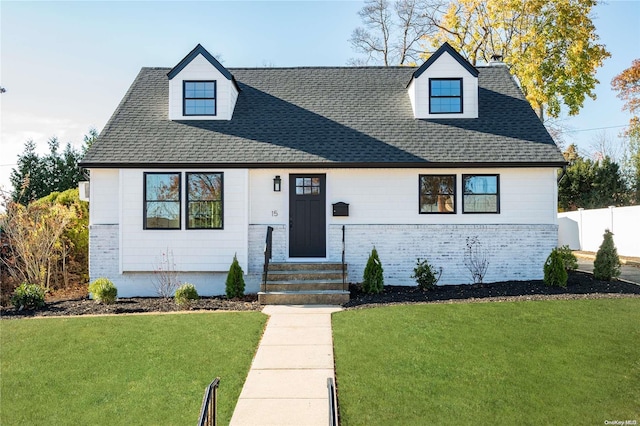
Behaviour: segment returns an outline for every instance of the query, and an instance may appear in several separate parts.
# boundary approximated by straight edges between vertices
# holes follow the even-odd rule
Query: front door
[[[326,174],[291,174],[289,178],[290,197],[289,210],[289,224],[290,228],[289,241],[289,257],[326,257],[326,196],[325,192]]]

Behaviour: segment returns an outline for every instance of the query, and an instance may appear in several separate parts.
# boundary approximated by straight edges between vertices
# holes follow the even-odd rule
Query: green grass
[[[99,425],[129,425],[142,424],[191,425],[197,422],[205,387],[217,376],[221,377],[218,411],[223,426],[229,422],[263,330],[266,318],[262,313],[219,313],[42,319],[4,320],[0,322],[0,360],[1,364],[0,425],[24,424],[35,425],[70,424]]]
[[[338,393],[342,425],[506,424],[604,424],[605,420],[640,420],[640,299],[614,299],[466,304],[440,304],[397,306],[339,312],[332,317]]]

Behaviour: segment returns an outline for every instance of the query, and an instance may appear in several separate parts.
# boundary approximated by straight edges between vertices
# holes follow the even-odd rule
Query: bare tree
[[[624,140],[615,141],[606,130],[601,130],[593,136],[590,146],[592,153],[593,160],[599,161],[607,157],[617,163],[619,163],[622,159],[626,150]]]
[[[397,0],[392,3],[387,0],[367,0],[359,14],[365,26],[354,29],[350,41],[355,51],[367,55],[363,58],[355,58],[350,60],[350,64],[355,65],[381,64],[385,66],[396,65],[408,65],[418,61],[423,50],[420,41],[424,36],[433,32],[429,24],[426,8],[427,2],[416,0]]]

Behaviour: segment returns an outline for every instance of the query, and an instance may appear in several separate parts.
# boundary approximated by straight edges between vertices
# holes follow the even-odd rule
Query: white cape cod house
[[[272,227],[272,263],[318,264],[341,263],[343,252],[350,282],[360,282],[367,258],[374,245],[380,254],[386,284],[416,285],[411,276],[418,256],[443,269],[440,284],[471,283],[471,275],[463,263],[467,238],[477,238],[490,261],[485,281],[541,279],[543,262],[557,242],[557,169],[565,164],[562,155],[503,64],[475,68],[446,43],[420,67],[225,68],[199,44],[174,68],[143,68],[81,164],[90,170],[90,279],[105,276],[115,283],[121,296],[154,296],[153,276],[165,254],[171,253],[181,281],[194,283],[201,295],[225,294],[225,277],[235,254],[246,274],[247,292],[260,291],[267,229]]]

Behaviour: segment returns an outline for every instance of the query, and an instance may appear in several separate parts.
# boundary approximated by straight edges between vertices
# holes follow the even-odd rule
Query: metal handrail
[[[346,278],[345,257],[345,225],[343,225],[342,228],[342,287],[343,291],[346,291],[345,287],[346,285]]]
[[[329,377],[327,380],[328,393],[329,399],[329,426],[339,426],[337,397],[336,388],[334,384],[333,378]]]
[[[205,389],[205,393],[203,398],[198,425],[201,426],[216,426],[217,422],[217,391],[220,381],[219,377],[213,380]]]
[[[267,228],[267,232],[264,251],[264,258],[263,275],[262,288],[262,292],[266,292],[267,277],[268,273],[269,266],[269,262],[272,257],[272,239],[273,227],[269,226]]]

